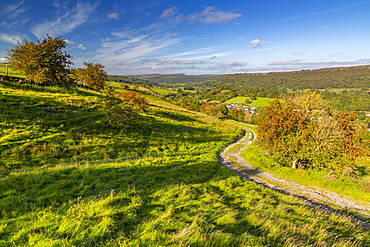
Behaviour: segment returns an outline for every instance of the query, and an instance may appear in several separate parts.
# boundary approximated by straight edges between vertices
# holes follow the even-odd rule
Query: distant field
[[[177,91],[170,90],[159,88],[151,88],[151,89],[159,94],[166,96],[167,95],[171,94],[175,94],[176,92]]]
[[[239,97],[235,97],[226,101],[225,104],[244,104],[248,98],[249,101],[249,97],[245,97],[237,96]]]
[[[258,99],[251,101],[253,102],[249,104],[249,106],[254,107],[261,107],[268,106],[270,102],[274,101],[276,99],[272,98],[256,98]]]
[[[192,93],[196,93],[198,91],[194,90],[182,90],[183,92]]]
[[[337,93],[342,93],[344,91],[359,91],[363,89],[361,88],[329,88],[325,89],[316,89],[321,92],[327,91]],[[294,90],[288,89],[288,91],[286,92],[291,93],[298,92],[302,92],[305,90]]]
[[[123,87],[127,84],[117,82],[109,81],[108,84],[109,85],[113,87],[120,88],[125,88]]]
[[[252,103],[248,104],[249,106],[254,107],[262,107],[266,106],[271,102],[275,100],[274,98],[266,98],[258,97],[257,99],[252,101]],[[245,104],[245,103],[248,98],[249,101],[249,97],[245,97],[237,96],[239,97],[232,98],[225,102],[227,104]]]
[[[334,88],[330,89],[319,89],[319,91],[326,91],[326,90],[330,92],[341,93],[344,91],[359,91],[363,88]]]

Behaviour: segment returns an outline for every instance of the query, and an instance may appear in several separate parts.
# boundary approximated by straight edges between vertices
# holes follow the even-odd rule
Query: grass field
[[[122,130],[104,125],[102,109],[99,104],[101,95],[81,90],[0,83],[0,149],[1,153],[0,204],[0,246],[221,246],[370,246],[369,232],[343,219],[312,209],[293,198],[275,193],[253,183],[245,181],[220,165],[217,154],[241,135],[240,125],[233,121],[224,121],[180,108],[153,96],[147,96],[151,106],[150,111],[131,121]]]
[[[249,105],[249,106],[254,107],[263,107],[268,106],[270,102],[274,101],[276,99],[270,98],[264,98],[258,97],[257,99],[252,101]]]
[[[276,100],[272,98],[268,98],[258,97],[250,103],[248,105],[252,107],[263,107],[269,105],[270,102]],[[239,97],[235,97],[224,102],[226,104],[246,104],[247,99],[249,102],[249,97],[245,97],[237,96]]]
[[[240,96],[236,97],[235,97],[224,102],[226,104],[245,104],[247,99],[248,101],[249,99],[249,97],[245,97]]]
[[[156,88],[155,87],[151,88],[151,89],[159,94],[166,96],[167,95],[172,94],[176,94],[177,92],[178,91],[169,90],[160,88]]]

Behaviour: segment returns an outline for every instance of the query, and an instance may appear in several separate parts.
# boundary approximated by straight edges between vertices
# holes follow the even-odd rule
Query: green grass
[[[268,104],[276,99],[273,98],[268,98],[258,97],[250,103],[248,105],[252,107],[264,107],[270,105]],[[226,104],[246,104],[245,102],[251,98],[247,97],[237,96],[239,97],[235,97],[224,102]]]
[[[249,124],[247,123],[241,122],[234,120],[233,120],[227,119],[229,120],[225,120],[228,122],[235,125],[240,127],[242,128],[246,128],[250,129],[256,133],[257,132],[257,128],[258,126],[253,124]]]
[[[238,96],[236,97],[235,97],[224,102],[226,104],[245,104],[247,99],[248,100],[251,98],[247,97]]]
[[[130,123],[125,129],[113,129],[103,124],[98,103],[100,95],[75,89],[45,88],[4,83],[0,87],[1,113],[0,141],[2,176],[0,183],[0,246],[223,246],[368,246],[370,242],[369,232],[354,225],[350,222],[308,207],[293,198],[275,193],[253,183],[243,180],[219,164],[217,153],[240,136],[241,132],[234,122],[224,121],[197,113],[186,111],[152,96],[146,96],[151,105],[151,110]]]
[[[109,86],[119,88],[123,88],[127,85],[128,86],[127,84],[118,82],[109,81],[108,84]]]
[[[165,95],[164,96],[171,94],[176,94],[177,92],[178,91],[164,89],[162,88],[156,88],[154,87],[150,89],[152,89],[152,90],[161,95]]]
[[[249,104],[249,106],[254,107],[264,107],[269,105],[272,101],[276,100],[277,99],[270,98],[266,98],[258,97],[257,99],[252,101],[253,102]]]
[[[292,198],[274,193],[250,182],[245,182],[219,165],[216,158],[206,153],[196,156],[190,155],[138,159],[119,163],[85,164],[68,165],[56,167],[15,172],[0,181],[2,190],[0,243],[18,245],[59,246],[230,246],[299,246],[303,245],[340,246],[366,246],[370,241],[368,233],[345,220],[305,207]]]
[[[195,93],[198,91],[196,90],[182,90],[182,92],[191,93]]]

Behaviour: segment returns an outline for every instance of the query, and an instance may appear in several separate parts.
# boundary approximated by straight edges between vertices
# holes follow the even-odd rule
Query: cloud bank
[[[2,33],[0,33],[0,40],[7,42],[11,44],[16,45],[18,42],[19,41],[23,40],[22,39],[21,37],[14,35],[10,35]]]
[[[203,11],[190,14],[184,17],[184,15],[182,14],[178,14],[178,8],[176,7],[172,7],[165,10],[162,13],[159,17],[159,19],[165,20],[178,21],[182,21],[186,20],[189,21],[198,21],[202,23],[210,24],[214,24],[227,23],[233,20],[240,18],[242,15],[237,13],[231,12],[227,12],[219,9],[215,7],[207,6]]]

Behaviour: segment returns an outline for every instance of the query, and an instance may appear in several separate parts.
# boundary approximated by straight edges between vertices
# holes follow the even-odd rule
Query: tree
[[[130,120],[132,120],[139,115],[139,111],[146,111],[149,106],[148,101],[143,97],[139,93],[130,91],[120,92],[116,92],[112,87],[106,87],[103,93],[105,97],[103,97],[102,102],[102,108],[105,115],[104,119],[106,123],[115,128],[124,128]]]
[[[226,105],[227,104],[219,104],[218,107],[219,112],[223,114],[223,115],[227,115],[228,111],[228,109]]]
[[[215,116],[220,118],[224,117],[224,114],[221,113],[218,108],[216,103],[212,102],[208,102],[204,104],[200,107],[200,110],[201,112],[211,116]]]
[[[86,66],[86,68],[79,68],[75,70],[76,81],[82,84],[95,90],[102,90],[106,86],[106,82],[108,78],[108,74],[104,71],[104,67],[101,63],[84,62],[84,66]]]
[[[269,151],[284,163],[289,163],[296,159],[302,146],[301,142],[304,137],[303,133],[305,122],[303,114],[295,110],[296,108],[295,104],[291,101],[287,100],[283,102],[275,100],[268,106],[262,109],[258,118],[258,143]]]
[[[245,113],[243,108],[239,107],[235,108],[231,108],[228,112],[229,116],[235,120],[240,121],[240,122],[244,121],[245,117]]]
[[[146,111],[149,105],[148,101],[139,93],[132,91],[126,91],[124,92],[118,93],[118,97],[125,103],[130,105],[134,108],[139,110],[140,111]]]
[[[18,42],[12,50],[8,50],[8,59],[11,66],[23,73],[28,81],[31,81],[37,84],[48,85],[55,85],[68,86],[73,82],[69,77],[69,67],[73,64],[71,61],[71,56],[63,51],[68,43],[60,37],[53,38],[49,36],[47,38],[33,42],[24,39],[22,43]]]
[[[338,171],[340,171],[347,167],[355,168],[355,160],[367,154],[360,144],[359,133],[360,127],[356,122],[356,115],[352,113],[343,112],[334,115],[318,93],[304,92],[291,99],[287,99],[283,102],[276,100],[262,110],[258,116],[259,130],[258,143],[272,153],[272,155],[284,164],[291,164],[293,168],[301,168],[309,166],[316,168],[329,168]]]

